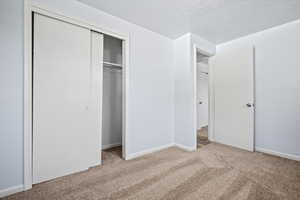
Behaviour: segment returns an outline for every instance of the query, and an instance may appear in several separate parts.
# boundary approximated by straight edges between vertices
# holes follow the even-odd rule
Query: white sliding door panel
[[[101,150],[100,145],[101,123],[100,106],[101,74],[101,70],[96,68],[95,59],[92,59],[91,31],[87,29],[40,15],[34,14],[34,31],[33,98],[33,182],[37,183],[87,169],[100,163],[100,158]],[[100,39],[98,44],[99,48],[98,53],[102,51],[102,40]],[[100,75],[94,75],[95,72]]]
[[[236,46],[229,44],[225,45],[219,46],[215,57],[210,61],[213,68],[214,75],[215,103],[215,126],[214,137],[215,141],[221,143],[252,151],[254,148],[254,112],[253,104],[254,100],[254,63],[253,46]]]
[[[95,127],[94,126],[95,130],[98,130],[98,134],[99,140],[98,150],[102,151],[102,127],[103,121],[102,123],[103,116],[102,118],[103,108],[103,61],[103,45],[104,39],[103,35],[95,32],[92,32],[92,41],[91,45],[92,47],[92,57],[91,55],[92,65],[91,73],[92,81],[92,85],[91,106],[90,111],[91,111],[93,115],[92,120],[96,120],[95,119],[99,120],[99,123],[94,123]],[[97,154],[99,160],[100,157],[100,162],[102,161],[101,157],[102,156]]]

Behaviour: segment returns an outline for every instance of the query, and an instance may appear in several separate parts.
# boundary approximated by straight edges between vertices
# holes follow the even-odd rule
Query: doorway
[[[197,148],[201,148],[206,145],[210,143],[209,140],[208,136],[209,116],[209,66],[208,59],[209,57],[204,55],[199,52],[197,52],[196,71],[196,88],[197,104],[196,108],[197,122]]]
[[[123,44],[122,40],[108,35],[104,35],[103,56],[103,96],[102,129],[102,160],[103,164],[113,162],[122,158],[122,149],[123,131],[122,133],[123,122],[122,118],[123,108],[122,102],[123,96],[123,89],[122,85],[123,75]]]

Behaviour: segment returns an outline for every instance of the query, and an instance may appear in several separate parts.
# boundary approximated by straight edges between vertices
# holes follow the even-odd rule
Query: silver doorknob
[[[248,107],[252,107],[252,104],[248,103],[245,105]]]
[[[200,101],[199,104],[202,104],[204,102]]]

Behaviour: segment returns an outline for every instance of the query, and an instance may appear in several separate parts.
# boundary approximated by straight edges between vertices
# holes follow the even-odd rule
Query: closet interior
[[[104,154],[103,157],[104,163],[106,157],[112,157],[110,156],[105,156],[108,154],[112,154],[115,156],[122,157],[122,104],[122,96],[123,98],[122,90],[123,86],[122,81],[123,72],[122,68],[123,64],[123,58],[122,53],[123,41],[117,38],[108,35],[104,35],[103,65],[103,97],[102,128],[102,149]]]

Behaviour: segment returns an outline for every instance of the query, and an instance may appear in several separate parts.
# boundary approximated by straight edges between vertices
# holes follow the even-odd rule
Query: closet
[[[32,147],[32,161],[33,183],[39,183],[87,169],[101,164],[102,142],[104,149],[122,144],[122,66],[123,60],[122,51],[123,41],[87,28],[43,15],[33,13],[32,52]]]
[[[108,35],[104,35],[104,41],[103,64],[103,123],[102,130],[102,149],[105,150],[115,147],[121,147],[122,143],[122,90],[123,86],[122,81],[122,66],[123,62],[122,55],[122,40]]]

